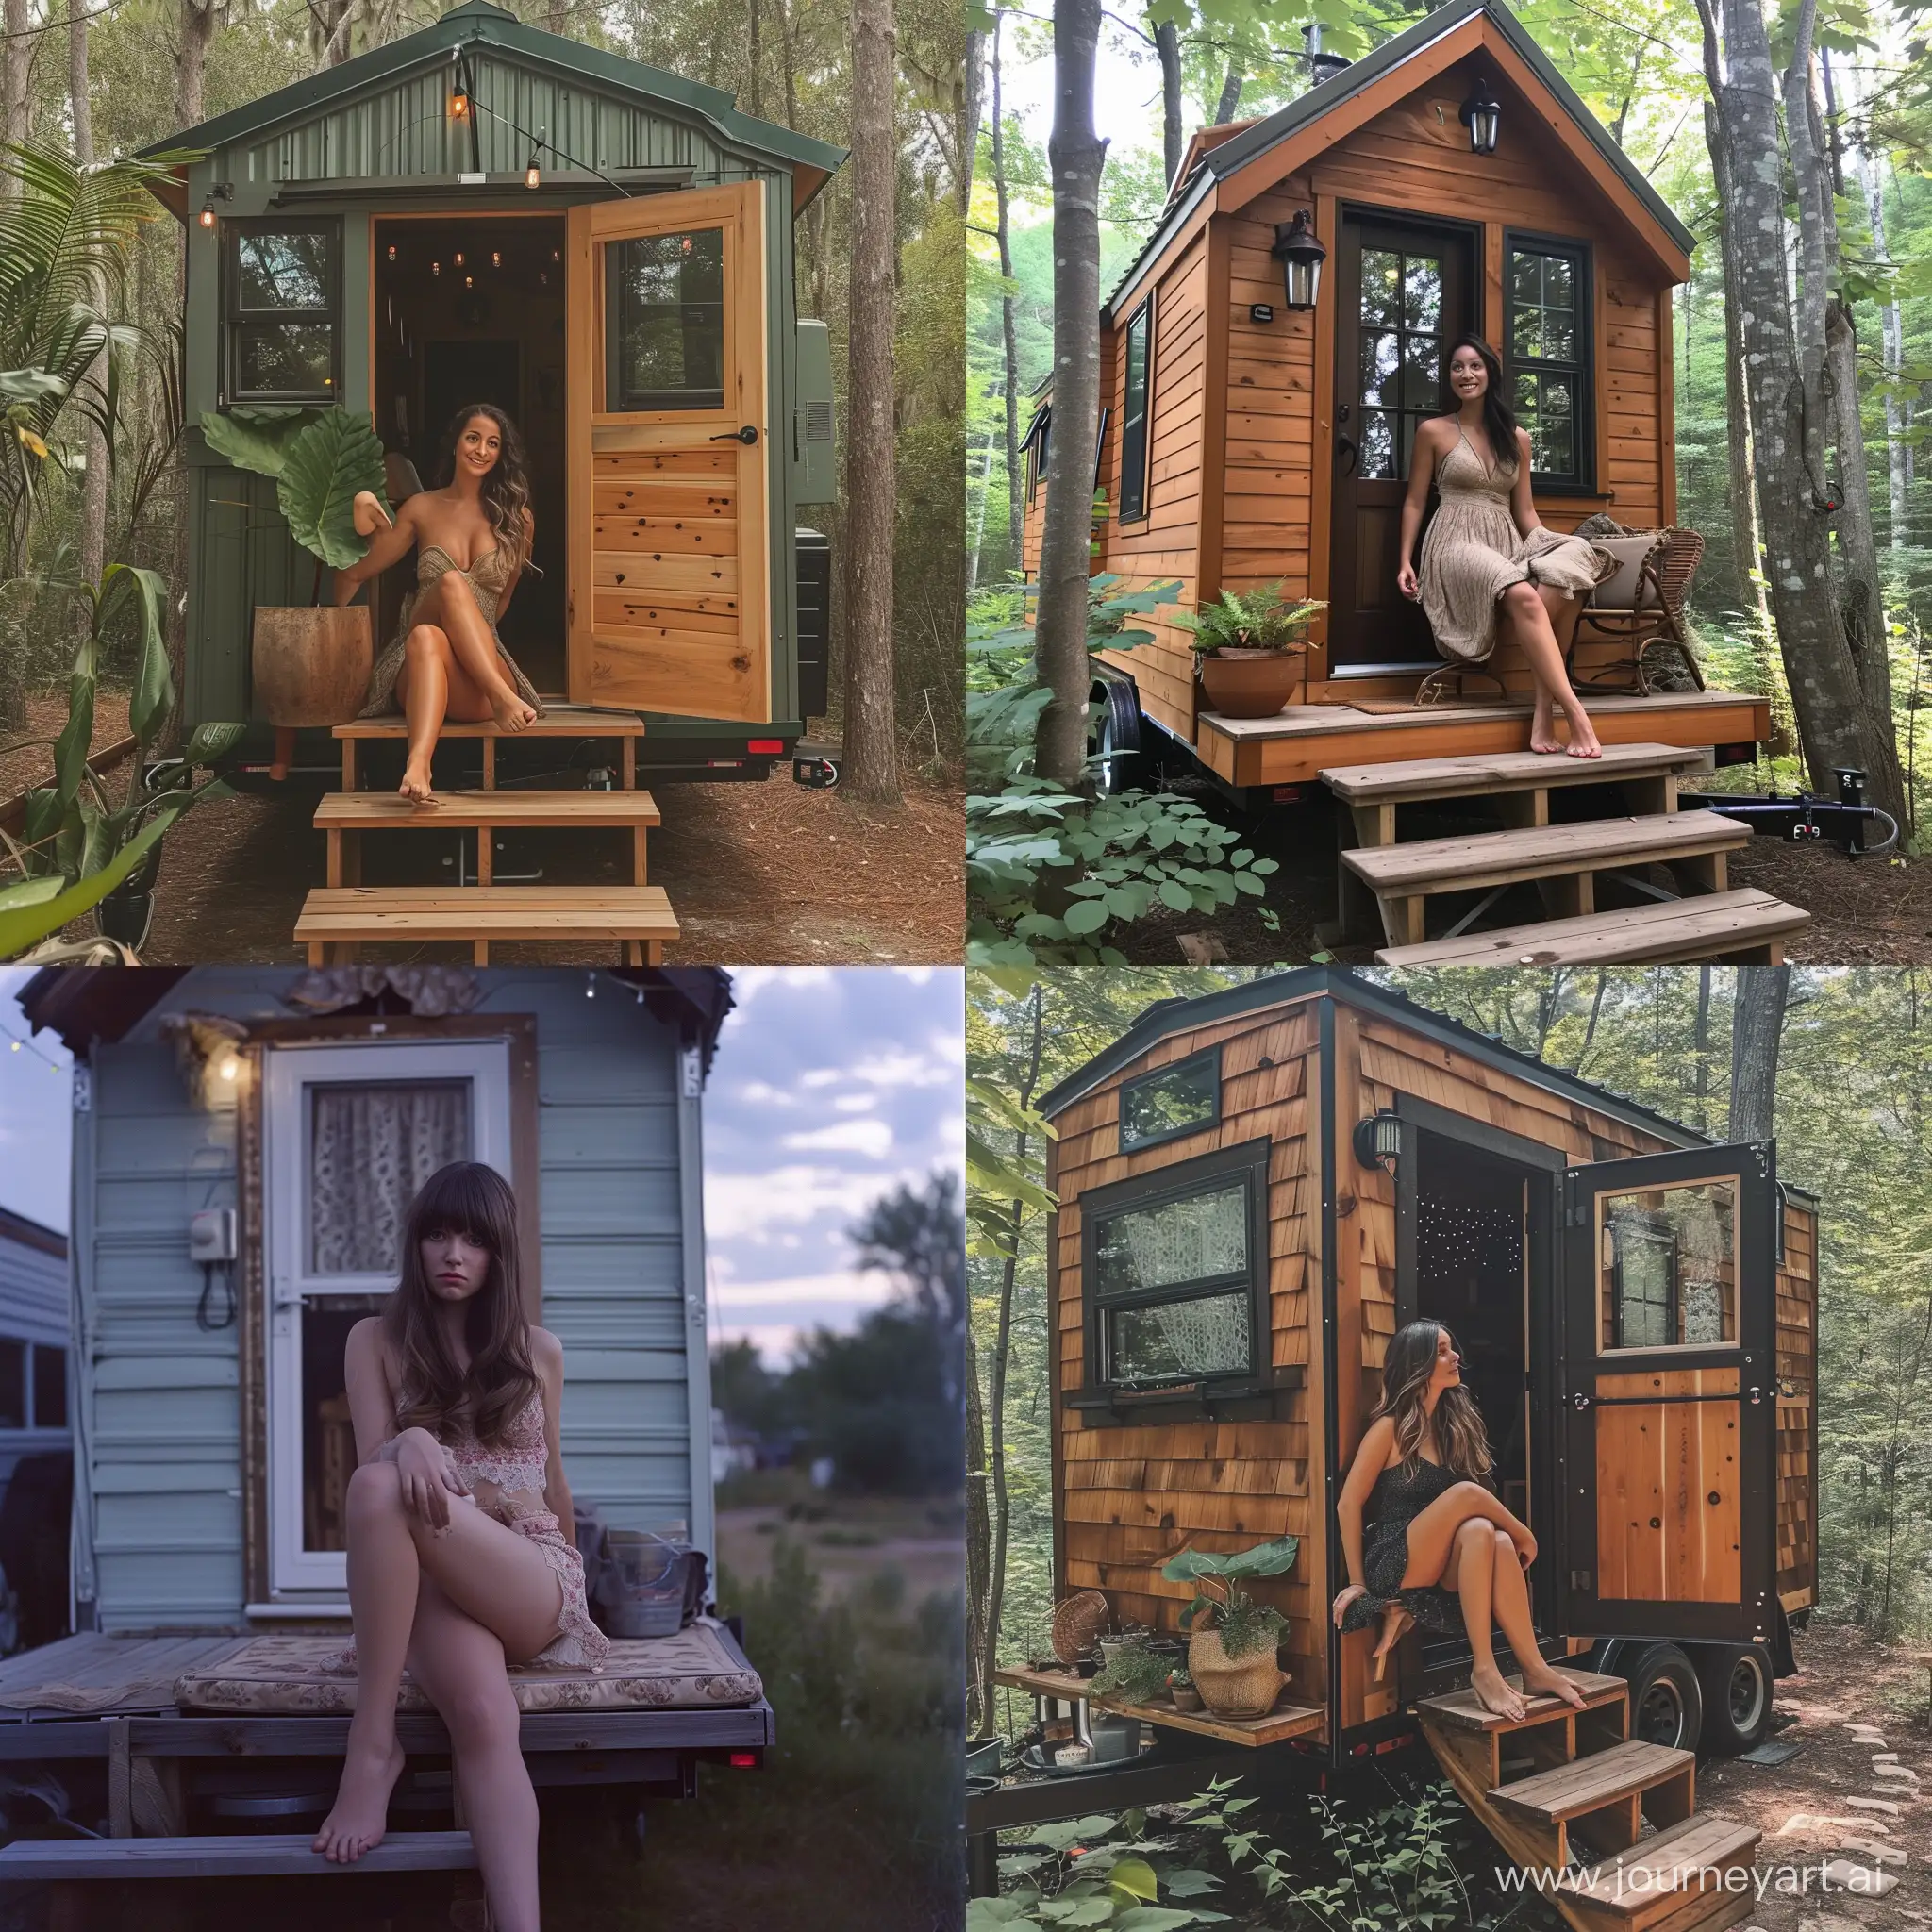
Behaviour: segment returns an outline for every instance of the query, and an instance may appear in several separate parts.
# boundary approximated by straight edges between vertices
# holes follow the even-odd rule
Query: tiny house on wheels
[[[1815,1332],[1818,1203],[1777,1177],[1774,1144],[1725,1145],[1343,971],[1314,966],[1149,1008],[1126,1035],[1048,1093],[1049,1182],[1059,1201],[1049,1248],[1054,1593],[1103,1592],[1114,1622],[1173,1631],[1192,1590],[1161,1574],[1182,1550],[1234,1553],[1288,1533],[1301,1540],[1292,1571],[1247,1587],[1284,1614],[1281,1700],[1260,1720],[1177,1719],[1228,1745],[1286,1749],[1338,1767],[1422,1729],[1452,1777],[1513,1856],[1548,1862],[1573,1818],[1599,1852],[1633,1844],[1639,1811],[1674,1827],[1690,1815],[1693,1752],[1749,1749],[1768,1730],[1774,1676],[1790,1672],[1789,1625],[1815,1602]],[[1539,1540],[1530,1597],[1543,1654],[1580,1672],[1591,1711],[1537,1699],[1523,1727],[1486,1718],[1470,1701],[1467,1642],[1409,1634],[1378,1685],[1368,1665],[1373,1633],[1337,1636],[1328,1607],[1346,1577],[1335,1509],[1396,1328],[1424,1316],[1451,1328],[1493,1447],[1499,1493]],[[1537,1770],[1562,1789],[1503,1780],[1497,1738],[1519,1729]],[[1008,1674],[1043,1697],[1082,1695],[1063,1673]],[[1152,1705],[1139,1714],[1160,1726],[1177,1714]]]
[[[709,969],[576,974],[435,969],[42,971],[21,994],[28,1020],[58,1033],[74,1052],[72,1242],[61,1333],[72,1336],[75,1454],[70,1637],[0,1663],[0,1753],[12,1775],[41,1762],[58,1774],[81,1822],[108,1821],[106,1840],[20,1841],[0,1852],[0,1880],[297,1870],[337,1778],[353,1684],[325,1660],[347,1641],[345,1502],[356,1456],[343,1369],[346,1334],[393,1287],[403,1219],[418,1187],[449,1159],[480,1158],[508,1178],[519,1203],[525,1308],[565,1343],[562,1443],[592,1578],[602,1531],[682,1532],[696,1549],[714,1553],[701,1172],[703,1088],[730,994],[728,976]],[[756,1763],[772,1738],[772,1711],[730,1629],[703,1614],[671,1635],[614,1641],[604,1673],[514,1673],[533,1780],[690,1796],[700,1762]],[[470,1864],[468,1839],[454,1814],[441,1723],[406,1690],[403,1723],[412,1765],[391,1811],[399,1861]]]

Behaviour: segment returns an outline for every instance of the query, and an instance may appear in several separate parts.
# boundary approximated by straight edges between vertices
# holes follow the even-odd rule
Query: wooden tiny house
[[[1451,1689],[1469,1663],[1461,1642],[1407,1638],[1384,1684],[1370,1678],[1370,1633],[1337,1638],[1327,1608],[1345,1579],[1335,1504],[1377,1391],[1387,1341],[1404,1322],[1428,1316],[1452,1328],[1492,1441],[1500,1492],[1539,1539],[1531,1600],[1544,1652],[1628,1684],[1633,1735],[1673,1752],[1706,1748],[1741,1749],[1769,1724],[1771,1678],[1790,1669],[1787,1621],[1815,1602],[1816,1201],[1778,1182],[1772,1144],[1725,1145],[1341,970],[1305,967],[1198,999],[1160,1001],[1120,1041],[1048,1093],[1050,1182],[1059,1201],[1050,1250],[1055,1594],[1099,1589],[1116,1618],[1172,1630],[1191,1591],[1159,1573],[1185,1547],[1232,1553],[1287,1532],[1302,1540],[1293,1572],[1252,1588],[1288,1617],[1274,1731],[1337,1762],[1414,1726],[1405,1708]]]
[[[1154,617],[1155,642],[1104,656],[1111,677],[1132,680],[1140,716],[1241,790],[1305,783],[1336,765],[1526,750],[1527,708],[1412,708],[1419,676],[1441,663],[1420,610],[1395,589],[1398,519],[1415,424],[1442,406],[1442,349],[1466,327],[1495,344],[1536,453],[1535,496],[1545,523],[1568,530],[1599,511],[1635,528],[1669,525],[1676,516],[1670,299],[1689,273],[1691,237],[1499,0],[1451,0],[1272,115],[1195,135],[1158,227],[1102,309],[1099,479],[1108,506],[1097,565],[1138,588],[1175,580],[1190,609],[1228,590],[1284,584],[1289,594],[1324,600],[1300,698],[1274,718],[1237,723],[1203,711],[1187,633]],[[1751,745],[1769,731],[1763,697],[1695,691],[1590,701],[1603,740],[1705,747]],[[1304,209],[1327,254],[1312,310],[1289,310],[1277,239]],[[1065,431],[1046,396],[1030,428],[1025,558],[1038,557],[1042,439]],[[1495,151],[1475,153],[1462,106],[1485,92],[1501,108]],[[1513,692],[1527,694],[1527,671],[1506,648],[1494,662]],[[1577,670],[1588,676],[1602,647],[1585,641]]]

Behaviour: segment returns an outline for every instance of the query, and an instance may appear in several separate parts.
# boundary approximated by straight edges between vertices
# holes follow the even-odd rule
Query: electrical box
[[[832,503],[837,496],[831,356],[827,325],[818,320],[801,320],[796,323],[797,399],[794,409],[792,465],[795,502],[802,505]]]
[[[237,1214],[233,1207],[200,1210],[192,1215],[189,1232],[190,1260],[203,1264],[233,1261],[237,1257]]]

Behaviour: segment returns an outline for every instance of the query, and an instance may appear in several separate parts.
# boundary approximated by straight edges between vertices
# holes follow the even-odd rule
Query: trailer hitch
[[[1882,856],[1896,847],[1900,828],[1888,813],[1865,802],[1866,773],[1854,767],[1835,770],[1839,796],[1829,799],[1800,790],[1788,796],[1774,790],[1767,794],[1706,794],[1679,792],[1680,809],[1705,809],[1727,816],[1748,825],[1754,833],[1795,843],[1829,840],[1852,858]],[[1875,822],[1887,828],[1885,837],[1876,845],[1860,844],[1861,827]]]

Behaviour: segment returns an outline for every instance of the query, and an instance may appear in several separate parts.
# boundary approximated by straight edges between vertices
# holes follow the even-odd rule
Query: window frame
[[[1588,241],[1506,226],[1503,236],[1501,353],[1511,408],[1515,408],[1516,378],[1519,373],[1541,371],[1574,375],[1576,386],[1574,470],[1566,473],[1531,471],[1531,487],[1561,494],[1594,495],[1597,487],[1595,398],[1597,354],[1592,244]],[[1569,361],[1516,357],[1511,348],[1513,260],[1518,253],[1569,259],[1575,279],[1578,357]]]
[[[1680,1346],[1681,1309],[1678,1278],[1678,1243],[1676,1234],[1666,1226],[1660,1229],[1645,1228],[1645,1234],[1669,1248],[1669,1274],[1664,1305],[1665,1329],[1671,1339],[1661,1343],[1625,1340],[1624,1307],[1624,1242],[1616,1224],[1606,1218],[1605,1230],[1613,1244],[1611,1281],[1613,1342],[1609,1353],[1637,1349]]]
[[[600,238],[603,319],[602,336],[603,366],[599,397],[603,412],[611,414],[673,416],[680,419],[723,413],[730,400],[735,258],[728,222],[703,220],[681,228]],[[720,383],[713,402],[711,390],[630,392],[617,380],[624,352],[625,291],[615,264],[616,252],[637,243],[658,242],[703,233],[717,234],[720,240],[718,342],[720,360]],[[686,394],[702,399],[688,402],[638,400],[637,395]]]
[[[1197,1395],[1203,1399],[1252,1393],[1268,1385],[1269,1209],[1269,1173],[1274,1142],[1266,1136],[1088,1191],[1077,1197],[1081,1217],[1081,1282],[1085,1363],[1083,1396],[1104,1400],[1158,1401]],[[1217,1275],[1193,1282],[1101,1294],[1097,1286],[1097,1248],[1100,1224],[1124,1213],[1222,1190],[1232,1177],[1243,1180],[1248,1193],[1248,1259],[1244,1281]],[[1139,1308],[1227,1293],[1243,1287],[1250,1302],[1250,1363],[1245,1371],[1154,1382],[1114,1382],[1107,1369],[1105,1316],[1112,1308]]]
[[[344,227],[341,217],[317,215],[282,218],[268,216],[226,219],[223,222],[221,314],[225,341],[222,353],[223,406],[244,404],[337,405],[342,401],[344,310]],[[250,234],[323,233],[329,242],[326,298],[324,308],[243,308],[241,302],[240,245]],[[330,386],[321,391],[244,390],[240,383],[240,341],[242,324],[262,321],[326,321],[330,331]]]
[[[1121,469],[1117,520],[1121,525],[1145,522],[1149,513],[1151,461],[1151,421],[1155,391],[1154,372],[1156,350],[1156,295],[1152,291],[1129,316],[1122,331],[1122,381]],[[1143,330],[1140,413],[1134,414],[1132,380],[1132,334],[1138,326]]]
[[[1122,1084],[1119,1092],[1117,1129],[1120,1154],[1135,1153],[1218,1126],[1222,1120],[1222,1045],[1217,1043],[1193,1054],[1148,1071]],[[1207,1119],[1166,1130],[1157,1134],[1129,1140],[1127,1130],[1127,1097],[1139,1087],[1211,1060],[1214,1071],[1213,1110]]]
[[[1049,402],[1038,411],[1022,446],[1026,464],[1025,482],[1025,498],[1029,506],[1036,500],[1038,490],[1046,471],[1052,426],[1052,408]]]

